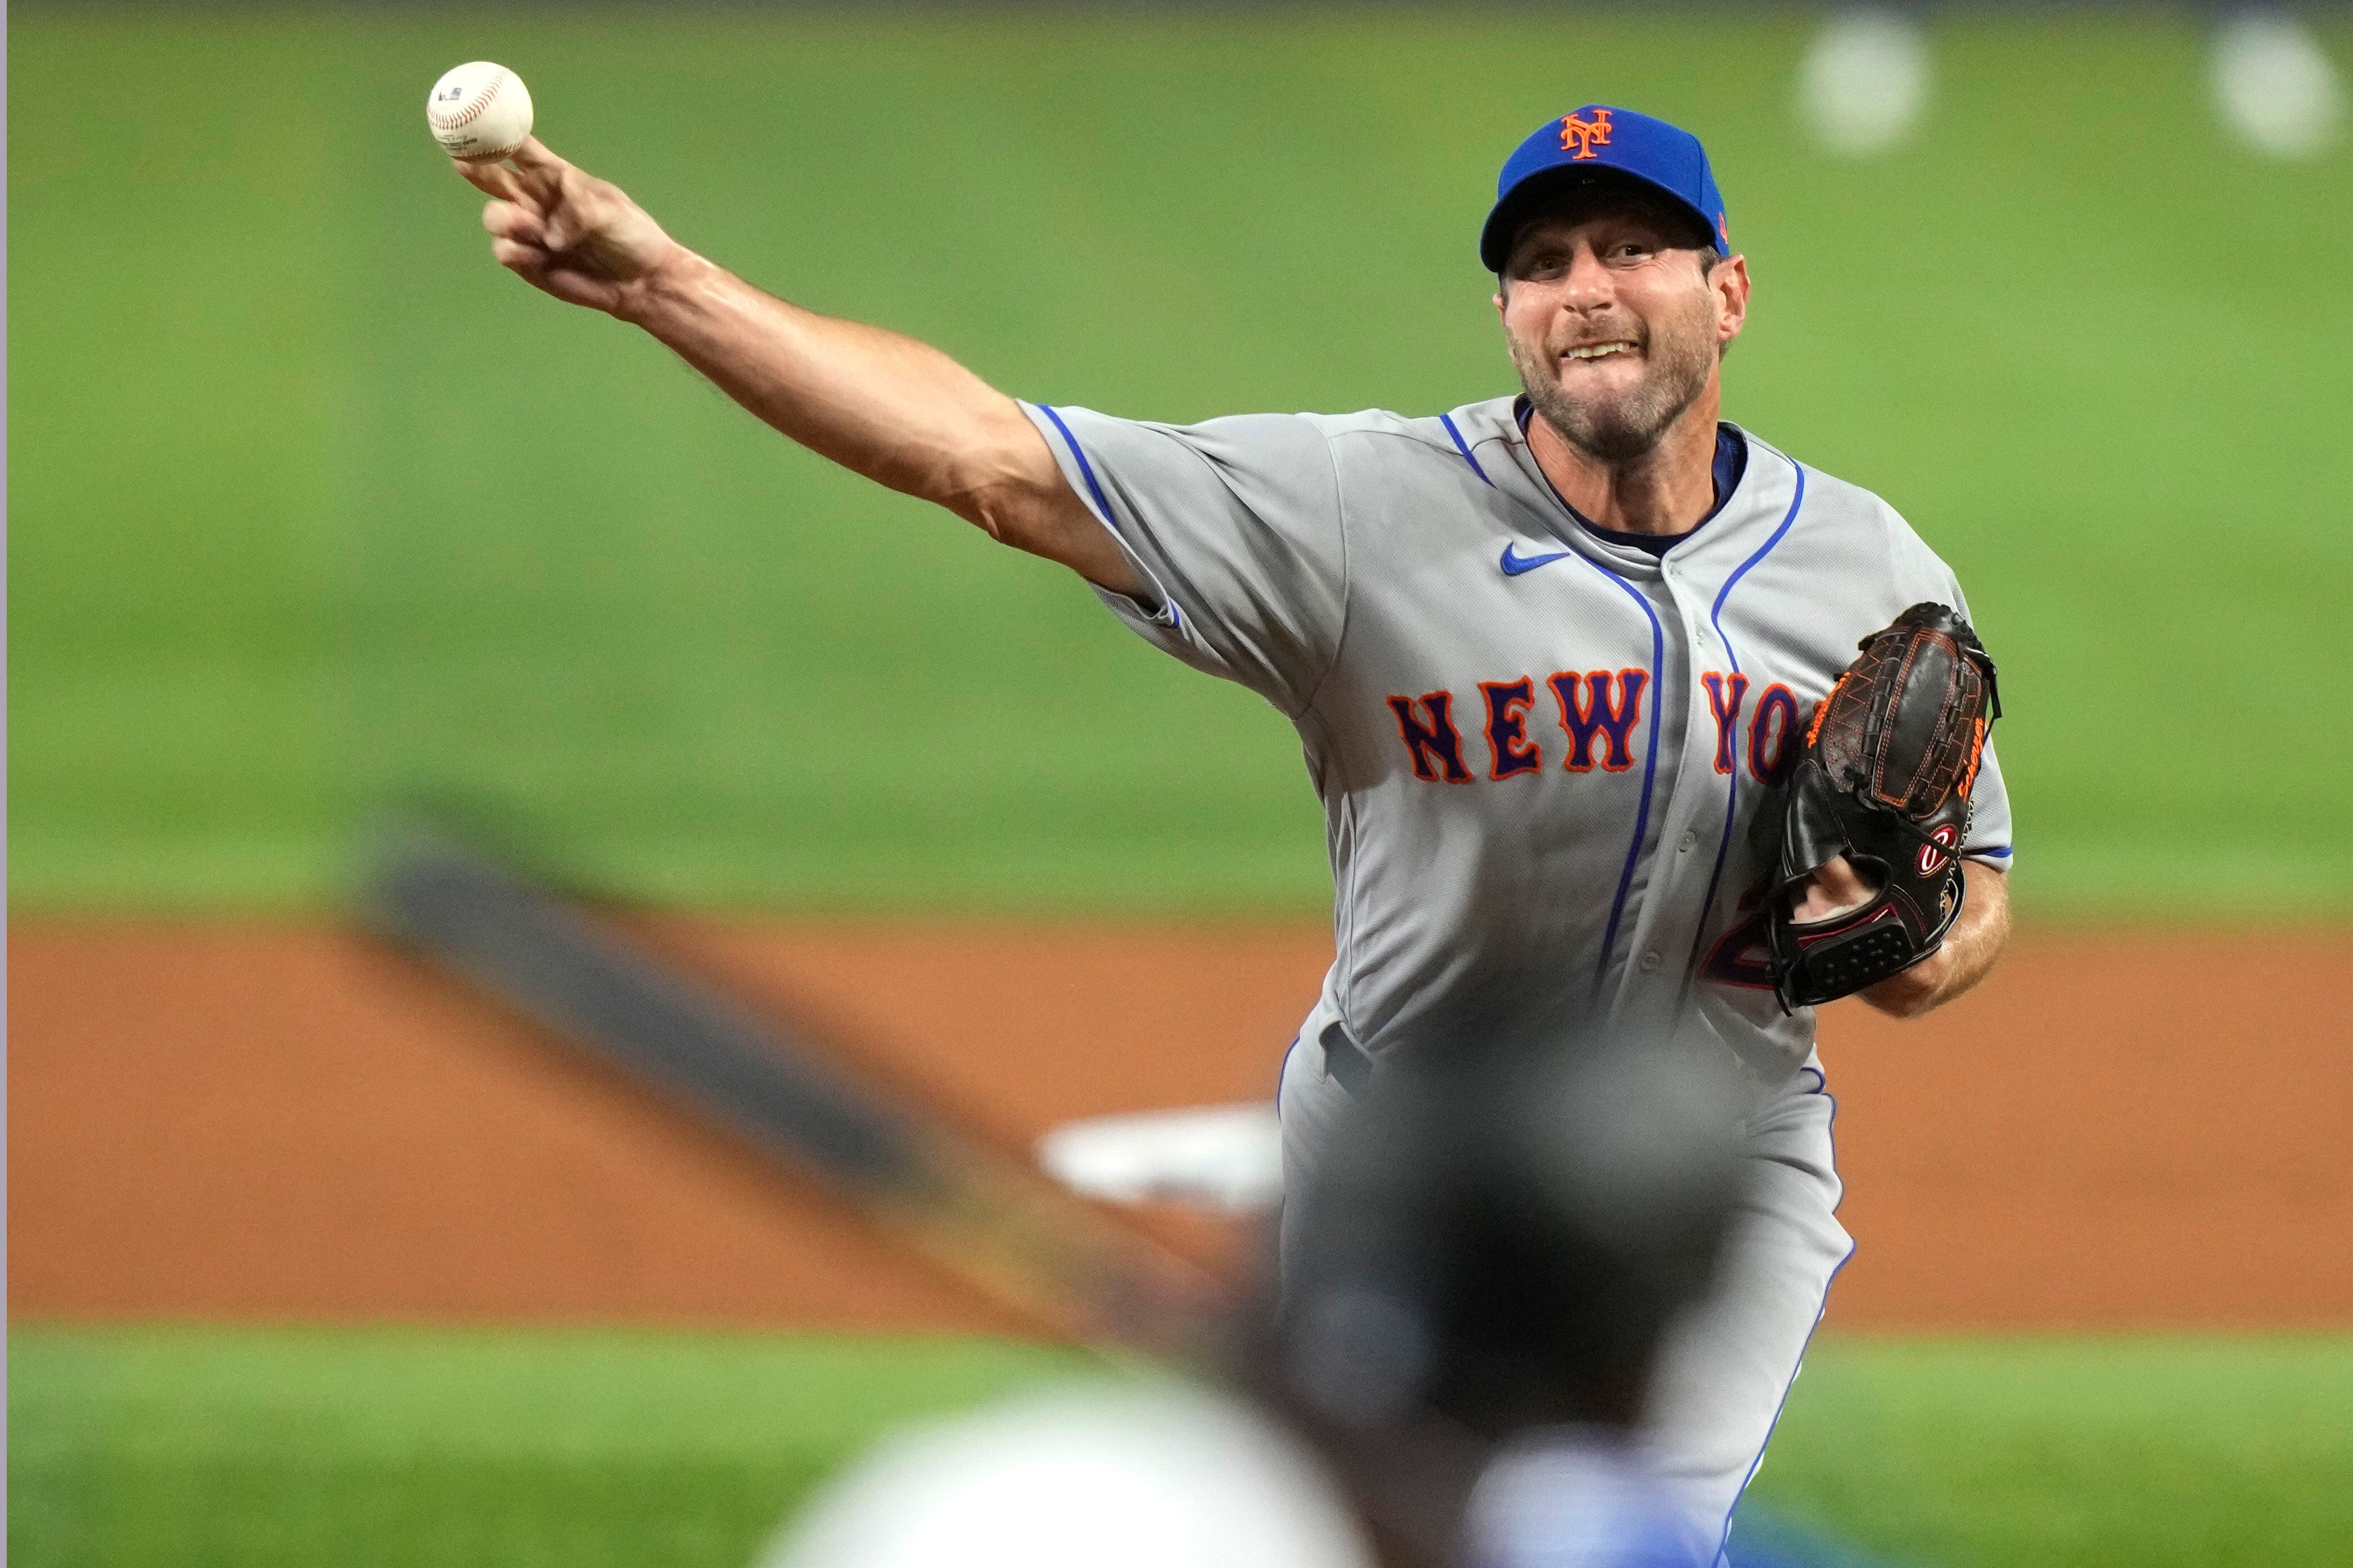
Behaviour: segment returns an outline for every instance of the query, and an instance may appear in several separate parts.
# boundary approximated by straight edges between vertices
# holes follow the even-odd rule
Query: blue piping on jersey
[[[1736,648],[1721,625],[1721,613],[1734,587],[1781,542],[1795,522],[1806,494],[1804,466],[1790,458],[1796,477],[1795,493],[1784,519],[1767,540],[1725,579],[1711,607],[1711,625],[1725,648],[1734,674],[1742,673]],[[1736,754],[1727,782],[1727,798],[1725,821],[1717,855],[1694,934],[1694,964],[1706,942],[1709,921],[1727,858],[1736,811],[1740,760]]]
[[[1474,473],[1491,488],[1495,488],[1493,480],[1486,475],[1450,415],[1440,415],[1440,419],[1454,443]]]
[[[1052,405],[1036,405],[1060,434],[1073,456],[1103,521],[1116,537],[1120,532],[1115,514],[1082,447],[1057,410]],[[1181,611],[1173,599],[1164,600],[1169,626],[1181,629],[1184,625]],[[1150,609],[1149,599],[1139,601],[1145,609]]]
[[[1836,1279],[1854,1256],[1859,1245],[1851,1235],[1846,1253],[1832,1268],[1825,1281],[1821,1301],[1800,1350],[1798,1365],[1793,1368],[1767,1429],[1765,1440],[1748,1468],[1724,1521],[1715,1556],[1710,1560],[1710,1568],[1729,1568],[1728,1545],[1735,1515],[1761,1462],[1802,1367],[1803,1356],[1827,1311],[1829,1292]],[[1830,1102],[1829,1120],[1825,1131],[1831,1146],[1831,1163],[1832,1177],[1840,1182],[1840,1203],[1843,1198],[1843,1181],[1837,1169],[1834,1141],[1837,1100],[1827,1092],[1826,1079],[1819,1068],[1805,1068],[1816,1075],[1819,1088],[1815,1090]],[[1833,1216],[1840,1205],[1832,1204]]]
[[[1105,522],[1116,531],[1118,527],[1115,515],[1103,489],[1082,448],[1060,414],[1052,405],[1037,405],[1062,436],[1077,463],[1087,486]]]
[[[1963,850],[1963,858],[1989,860],[2011,858],[2013,853],[2012,847],[2002,847],[1996,848]]]
[[[1663,632],[1659,617],[1646,595],[1622,575],[1578,550],[1576,557],[1619,586],[1644,613],[1652,632],[1652,656],[1647,680],[1651,707],[1637,820],[1612,906],[1593,981],[1597,994],[1607,973],[1630,888],[1630,883],[1645,839],[1655,780],[1662,707],[1659,675],[1663,667]],[[1549,492],[1572,520],[1582,521],[1538,464],[1535,469]]]
[[[1578,558],[1616,584],[1643,610],[1652,631],[1652,656],[1649,679],[1651,700],[1641,791],[1636,824],[1611,910],[1595,974],[1595,986],[1598,993],[1615,948],[1616,938],[1630,889],[1630,883],[1647,833],[1647,824],[1653,792],[1662,704],[1658,675],[1663,665],[1663,634],[1660,619],[1646,595],[1617,573],[1578,552]]]
[[[1767,1429],[1767,1447],[1785,1410],[1787,1401],[1802,1364],[1803,1355],[1827,1310],[1829,1288],[1854,1256],[1855,1247],[1851,1238],[1848,1251],[1832,1269],[1813,1324],[1809,1330],[1806,1347],[1801,1348],[1799,1367],[1794,1369]],[[1731,1568],[1728,1548],[1735,1516],[1749,1485],[1761,1464],[1767,1448],[1761,1446],[1744,1477],[1732,1506],[1725,1518],[1715,1555],[1710,1560],[1710,1568]]]

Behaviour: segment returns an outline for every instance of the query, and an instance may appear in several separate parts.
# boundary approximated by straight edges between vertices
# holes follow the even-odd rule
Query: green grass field
[[[448,1568],[480,1563],[736,1568],[829,1470],[900,1420],[961,1408],[991,1395],[1086,1373],[1089,1363],[1063,1352],[1007,1343],[593,1333],[17,1330],[10,1335],[8,1558],[24,1568],[157,1568],[216,1563]],[[2291,1339],[1893,1343],[1828,1340],[1810,1357],[1755,1493],[1760,1508],[1801,1529],[1832,1529],[1873,1559],[1926,1568],[2263,1568],[2337,1561],[2353,1523],[2353,1340]]]
[[[2353,489],[2353,299],[2327,279],[2353,234],[2353,154],[2280,165],[2236,151],[2209,111],[2189,19],[2001,16],[1938,24],[1942,98],[1926,138],[1883,163],[1836,164],[1806,149],[1787,103],[1803,16],[1600,16],[1398,10],[1284,16],[669,15],[654,27],[603,16],[16,11],[10,18],[10,891],[17,910],[317,908],[333,897],[346,829],[390,795],[438,789],[516,815],[589,875],[659,900],[830,908],[1314,909],[1327,890],[1316,815],[1290,731],[1270,710],[1146,650],[1060,575],[785,447],[624,329],[537,299],[487,261],[471,195],[444,169],[418,123],[425,87],[456,59],[497,57],[527,75],[552,144],[629,186],[685,238],[792,298],[927,335],[1018,393],[1166,418],[1262,407],[1440,409],[1510,388],[1471,243],[1499,154],[1564,100],[1609,97],[1687,120],[1710,139],[1758,286],[1755,326],[1731,363],[1730,413],[1802,457],[1891,497],[1960,568],[2005,673],[2004,750],[2021,808],[2021,899],[2047,916],[2353,909],[2353,814],[2342,757],[2353,689],[2326,670],[2353,583],[2341,499]]]

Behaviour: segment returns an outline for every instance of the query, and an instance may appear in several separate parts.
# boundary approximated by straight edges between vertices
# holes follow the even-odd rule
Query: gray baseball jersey
[[[1335,890],[1336,959],[1283,1072],[1280,1097],[1286,1184],[1310,1176],[1350,1097],[1319,1043],[1337,1020],[1374,1060],[1434,1042],[1607,1016],[1636,1025],[1694,1008],[1755,1078],[1758,1100],[1743,1128],[1753,1183],[1710,1301],[1679,1327],[1651,1394],[1650,1429],[1694,1561],[1716,1562],[1851,1241],[1834,1214],[1841,1194],[1810,1010],[1784,1016],[1766,980],[1759,909],[1767,860],[1754,830],[1771,783],[1797,752],[1806,719],[1868,635],[1921,600],[1967,607],[1953,574],[1887,504],[1746,436],[1746,465],[1713,517],[1661,557],[1598,537],[1556,494],[1530,455],[1515,399],[1502,398],[1433,417],[1247,416],[1181,429],[1066,408],[1028,407],[1065,474],[1151,586],[1150,602],[1102,595],[1142,636],[1191,664],[1252,687],[1294,721],[1324,805]],[[2006,868],[2011,823],[1998,759],[1986,750],[1966,855]]]
[[[1810,1058],[1811,1010],[1784,1016],[1765,978],[1757,902],[1767,868],[1752,826],[1767,784],[1799,747],[1805,720],[1868,635],[1924,599],[1967,608],[1953,574],[1886,503],[1748,437],[1748,462],[1715,516],[1661,558],[1599,538],[1567,506],[1533,460],[1515,399],[1503,397],[1428,419],[1377,413],[1225,417],[1190,427],[1127,421],[1077,408],[1028,407],[1067,476],[1152,586],[1153,604],[1102,595],[1124,622],[1186,662],[1249,685],[1293,721],[1324,806],[1335,892],[1336,959],[1303,1038],[1340,1019],[1374,1060],[1415,1042],[1603,1013],[1631,1021],[1696,1005],[1765,1086],[1788,1082]],[[1987,749],[1966,854],[2006,867],[2011,822],[1998,759]]]

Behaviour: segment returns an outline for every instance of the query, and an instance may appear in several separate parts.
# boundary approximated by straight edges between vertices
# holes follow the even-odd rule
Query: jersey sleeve
[[[1990,727],[1971,798],[1972,807],[1968,831],[1963,845],[1963,856],[2007,872],[2012,862],[2013,840],[2011,809],[1992,732],[1999,730],[1998,722]],[[1965,595],[1949,568],[1942,569],[1950,602],[1975,626]],[[1999,677],[2000,655],[1994,657]]]
[[[1968,834],[1963,848],[1964,858],[1978,860],[2005,871],[2010,868],[2013,850],[2010,806],[1994,743],[1989,740],[1973,795],[1973,808]]]
[[[1109,608],[1147,640],[1195,667],[1248,686],[1292,717],[1304,710],[1336,657],[1346,601],[1346,564],[1337,474],[1326,433],[1309,416],[1268,415],[1225,417],[1189,427],[1129,421],[1082,409],[1024,404],[1071,487],[1114,538],[1151,590],[1149,601],[1095,588]]]
[[[1972,795],[1970,826],[1963,846],[1963,856],[2005,871],[2010,868],[2014,847],[2012,812],[1994,739],[1989,738]],[[1949,604],[1975,626],[1977,623],[1955,573],[1890,509],[1888,512],[1904,544],[1898,552],[1915,597]],[[1999,674],[2001,653],[1988,644]]]

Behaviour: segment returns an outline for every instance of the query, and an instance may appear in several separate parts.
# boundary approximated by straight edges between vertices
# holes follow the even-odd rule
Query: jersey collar
[[[1508,447],[1510,461],[1488,466],[1496,482],[1539,523],[1545,535],[1612,565],[1613,570],[1655,571],[1662,560],[1644,551],[1608,542],[1561,497],[1535,458],[1523,423],[1526,403],[1524,396],[1496,399],[1456,412],[1465,426],[1483,426],[1490,438],[1499,438]],[[1780,509],[1765,493],[1771,483],[1765,471],[1778,471],[1781,464],[1759,462],[1760,455],[1778,451],[1736,423],[1722,420],[1745,445],[1748,458],[1729,493],[1720,496],[1708,516],[1665,552],[1664,559],[1678,559],[1739,540],[1761,521],[1768,525],[1778,523]]]

